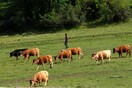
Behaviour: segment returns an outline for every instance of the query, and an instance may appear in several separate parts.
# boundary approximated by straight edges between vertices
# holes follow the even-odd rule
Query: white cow
[[[102,63],[104,63],[104,59],[108,59],[108,62],[110,62],[111,54],[111,50],[104,50],[102,51],[98,51],[97,53],[93,53],[92,55],[92,59],[96,60],[96,64],[98,64],[98,62],[100,59]]]

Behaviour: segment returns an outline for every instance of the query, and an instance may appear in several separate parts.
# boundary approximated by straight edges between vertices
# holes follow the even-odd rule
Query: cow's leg
[[[128,55],[128,51],[126,54],[126,58]]]
[[[26,62],[26,58],[23,59],[25,59],[24,64]]]
[[[39,57],[39,52],[36,52],[36,56]]]
[[[109,56],[108,61],[110,64],[110,58]]]
[[[83,59],[83,54],[82,53],[80,54],[82,59]]]
[[[45,69],[45,67],[43,63],[42,64],[43,69]]]
[[[96,65],[98,65],[98,60],[96,60]]]
[[[39,64],[36,69],[37,71],[39,67]]]
[[[44,83],[44,86],[48,85],[47,84],[46,80]]]
[[[54,62],[50,61],[50,68],[53,68],[53,63]]]
[[[71,61],[73,61],[73,57],[71,55]]]
[[[70,56],[68,59],[68,63],[71,59],[71,58]]]
[[[19,59],[17,55],[16,58],[17,61]]]
[[[81,57],[80,53],[78,56],[78,59],[82,58]]]
[[[131,50],[128,50],[127,55],[128,53],[130,58],[131,56]]]
[[[104,63],[104,61],[102,57],[101,61],[103,65]]]
[[[26,60],[28,57],[26,54],[24,57],[25,63],[26,61]]]
[[[119,53],[119,57],[122,57],[121,53]]]
[[[61,55],[60,61],[61,63],[63,59],[63,55],[62,57]]]
[[[48,78],[46,78],[45,85],[46,86],[48,82]]]
[[[121,58],[122,56],[122,51],[120,54]]]
[[[129,57],[131,57],[131,50],[129,50]]]

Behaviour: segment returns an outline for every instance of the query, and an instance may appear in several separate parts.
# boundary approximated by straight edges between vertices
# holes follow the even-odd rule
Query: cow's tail
[[[38,58],[40,56],[39,49],[38,48],[34,49],[36,50],[36,54]]]
[[[82,59],[84,55],[84,54],[81,48],[77,48],[79,49],[78,52],[78,56],[79,54]]]

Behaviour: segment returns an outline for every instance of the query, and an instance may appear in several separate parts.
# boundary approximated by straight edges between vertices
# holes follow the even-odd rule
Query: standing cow
[[[72,60],[72,54],[70,50],[61,50],[60,54],[59,52],[58,55],[54,57],[55,62],[57,59],[60,59],[60,62],[62,62],[63,58],[67,58],[67,62],[68,61]]]
[[[20,56],[20,52],[28,49],[26,48],[24,49],[17,49],[11,52],[10,53],[10,57],[15,56],[17,61],[19,59],[18,56]]]
[[[33,63],[37,64],[37,69],[35,70],[38,70],[40,64],[41,66],[42,64],[43,69],[44,68],[44,64],[47,63],[51,64],[50,65],[50,68],[54,67],[53,66],[52,56],[50,55],[44,55],[46,56],[41,56],[36,59],[33,59]]]
[[[108,59],[108,62],[110,62],[111,54],[111,50],[102,50],[104,51],[100,51],[96,53],[93,53],[92,55],[92,59],[96,60],[96,64],[98,64],[98,62],[100,59],[102,63],[104,63],[104,59]]]
[[[32,48],[27,50],[21,51],[20,55],[23,56],[24,56],[25,61],[26,63],[26,57],[27,59],[31,57],[29,56],[35,56],[39,57],[39,49],[37,48]]]
[[[68,48],[68,50],[70,50],[73,56],[74,55],[78,55],[78,59],[83,58],[83,56],[82,49],[79,47],[75,48]]]
[[[129,53],[130,58],[131,56],[131,49],[130,45],[123,45],[115,48],[113,48],[113,53],[117,52],[119,55],[119,57],[122,57],[122,53],[126,53],[126,58]]]

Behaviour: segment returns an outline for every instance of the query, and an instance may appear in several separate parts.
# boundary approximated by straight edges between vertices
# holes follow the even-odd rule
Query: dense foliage
[[[125,21],[131,17],[132,9],[132,2],[128,0],[124,1],[125,0],[1,0],[0,3],[0,32],[5,33],[12,32],[16,32],[35,31],[39,31],[48,32],[46,31],[53,32],[58,30],[56,29],[68,28],[75,27],[79,26],[82,22],[102,22],[107,23]]]

